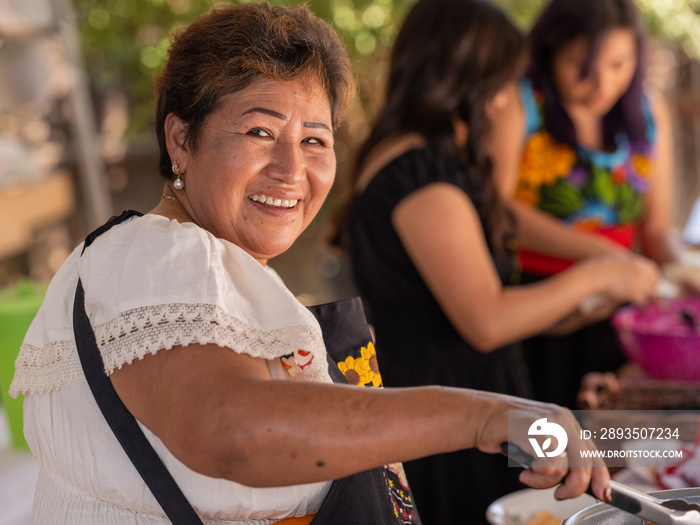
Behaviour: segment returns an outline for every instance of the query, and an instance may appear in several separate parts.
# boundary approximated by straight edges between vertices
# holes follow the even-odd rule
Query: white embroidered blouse
[[[214,344],[266,360],[273,378],[331,383],[321,331],[315,317],[294,298],[273,269],[264,267],[237,246],[217,238],[192,223],[180,223],[155,215],[145,215],[116,226],[102,235],[80,256],[82,244],[73,252],[51,282],[44,301],[22,344],[10,393],[14,396],[24,393],[25,438],[42,466],[34,506],[33,523],[110,524],[159,524],[169,522],[105,422],[86,383],[75,347],[72,323],[73,298],[79,275],[85,290],[85,305],[108,374],[133,360],[180,345]],[[192,505],[207,523],[235,524],[254,523],[265,525],[287,517],[304,515],[317,510],[329,487],[327,482],[277,488],[253,488],[196,473],[177,460],[155,435],[140,425]]]

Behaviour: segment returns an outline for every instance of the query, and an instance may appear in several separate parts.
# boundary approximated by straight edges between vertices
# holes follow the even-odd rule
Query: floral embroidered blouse
[[[542,95],[534,90],[530,80],[526,78],[520,81],[520,92],[525,113],[527,137],[521,160],[515,199],[560,219],[573,228],[605,235],[614,241],[627,247],[632,247],[643,212],[645,195],[648,190],[654,139],[657,132],[646,100],[643,106],[647,124],[647,145],[632,145],[624,133],[618,133],[615,139],[616,147],[615,151],[591,150],[558,142],[550,133],[544,120]],[[523,271],[544,275],[553,274],[570,266],[573,262],[522,250],[520,260]]]

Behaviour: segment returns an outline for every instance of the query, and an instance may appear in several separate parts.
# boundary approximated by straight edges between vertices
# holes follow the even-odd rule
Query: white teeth
[[[298,203],[298,199],[286,200],[288,199],[283,200],[279,198],[274,198],[269,196],[258,194],[254,194],[248,197],[250,200],[264,204],[277,207],[292,208]]]

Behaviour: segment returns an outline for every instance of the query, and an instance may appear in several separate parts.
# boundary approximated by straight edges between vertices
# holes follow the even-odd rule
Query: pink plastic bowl
[[[661,301],[650,305],[643,309],[635,306],[627,306],[620,309],[613,316],[612,323],[616,330],[619,343],[628,359],[637,364],[652,378],[688,381],[700,381],[700,297]]]

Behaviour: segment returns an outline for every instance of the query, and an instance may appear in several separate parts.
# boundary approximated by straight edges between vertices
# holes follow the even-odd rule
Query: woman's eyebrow
[[[287,117],[283,114],[266,108],[256,107],[246,111],[241,115],[245,115],[251,113],[256,112],[272,116],[285,122]],[[330,127],[324,123],[316,122],[304,122],[304,127],[311,128],[322,128],[331,131]]]
[[[244,115],[255,112],[266,114],[284,121],[286,121],[286,116],[283,114],[275,111],[260,107],[256,107],[246,111],[241,115]]]
[[[331,129],[326,124],[315,122],[304,122],[304,127],[311,128],[322,128],[331,131]]]

